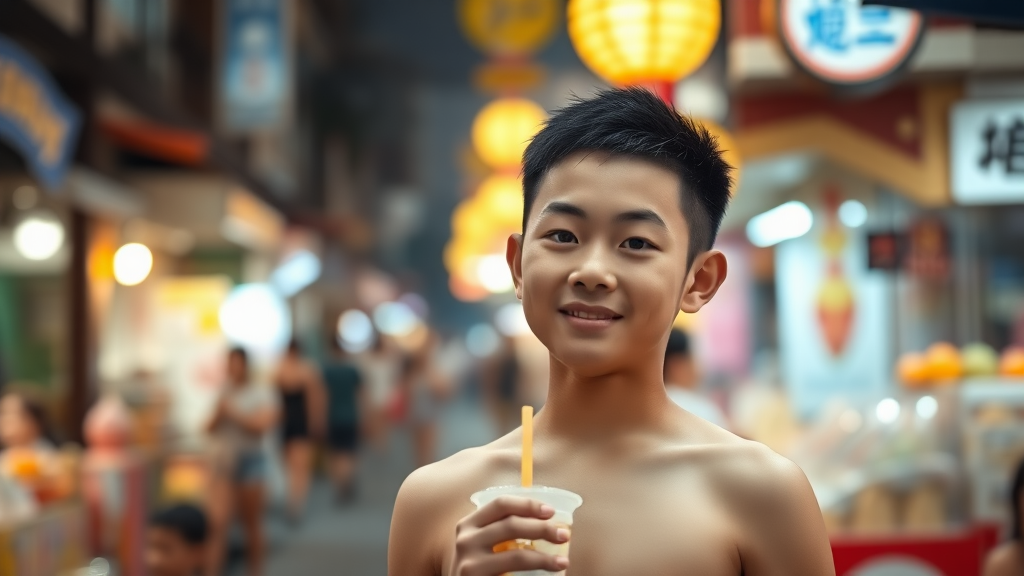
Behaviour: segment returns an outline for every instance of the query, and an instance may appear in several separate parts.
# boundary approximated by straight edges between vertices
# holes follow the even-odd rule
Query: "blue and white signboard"
[[[874,83],[891,75],[901,69],[916,49],[923,30],[923,19],[917,11],[881,6],[862,6],[859,0],[779,0],[779,21],[781,37],[788,51],[799,66],[813,76],[827,83],[844,86],[854,86]]]
[[[1024,203],[1024,99],[1012,100],[984,100],[963,102],[956,105],[951,112],[951,181],[953,198],[960,204],[1001,204]]]
[[[225,129],[231,132],[250,132],[277,127],[285,120],[288,102],[291,71],[288,29],[286,25],[286,3],[281,0],[225,0],[222,4],[222,60],[220,85],[222,121]]]
[[[80,128],[81,120],[79,112],[65,97],[44,68],[9,38],[0,35],[0,136],[23,156],[29,168],[44,187],[52,190],[60,187],[72,158]]]

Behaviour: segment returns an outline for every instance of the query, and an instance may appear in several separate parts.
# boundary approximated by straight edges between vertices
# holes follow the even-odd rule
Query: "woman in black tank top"
[[[297,343],[292,341],[275,374],[274,382],[280,394],[282,418],[280,432],[284,452],[283,457],[288,487],[288,510],[290,519],[295,523],[300,519],[304,510],[312,470],[313,438],[322,436],[325,425],[325,393],[319,370],[302,358]]]

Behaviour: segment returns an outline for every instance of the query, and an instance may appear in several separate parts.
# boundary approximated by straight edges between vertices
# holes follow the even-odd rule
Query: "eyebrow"
[[[615,222],[649,222],[664,228],[668,228],[663,219],[655,212],[649,209],[637,209],[618,214],[615,218]]]
[[[575,205],[566,202],[556,201],[545,206],[541,213],[541,216],[551,214],[558,214],[577,217],[580,218],[586,218],[587,216],[586,212],[581,208]]]
[[[650,209],[637,209],[624,212],[617,215],[614,220],[616,222],[648,222],[667,229],[667,225],[664,221],[657,213]],[[571,203],[560,201],[555,201],[547,205],[541,212],[541,216],[552,214],[557,214],[571,216],[579,218],[587,218],[587,213],[581,208]]]

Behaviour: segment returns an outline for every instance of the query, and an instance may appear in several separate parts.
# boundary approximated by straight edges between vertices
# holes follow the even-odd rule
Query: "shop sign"
[[[953,108],[951,122],[951,186],[954,199],[961,204],[1003,204],[1024,202],[1024,99],[1019,100],[973,101],[960,103]]]
[[[850,87],[874,84],[892,76],[903,67],[916,50],[924,27],[921,15],[916,11],[880,6],[862,6],[859,0],[779,0],[780,35],[787,50],[798,65],[814,77],[831,84]]]
[[[75,147],[81,122],[79,112],[65,97],[44,68],[27,53],[11,40],[0,34],[0,136],[22,155],[31,171],[44,186],[50,189],[58,188],[63,181]]]
[[[286,21],[286,4],[280,0],[228,0],[222,3],[222,55],[220,75],[220,92],[222,123],[227,131],[237,133],[257,131],[278,127],[285,120],[291,81],[291,68]]]

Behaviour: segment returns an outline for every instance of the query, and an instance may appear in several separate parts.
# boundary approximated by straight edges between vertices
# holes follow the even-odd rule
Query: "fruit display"
[[[983,343],[971,343],[960,349],[947,342],[939,342],[932,345],[924,352],[911,352],[901,355],[896,364],[895,374],[898,381],[907,388],[929,387],[954,384],[965,378],[990,377],[1000,377],[1016,379],[1024,378],[1024,347],[1009,347],[1001,355],[992,347]]]

